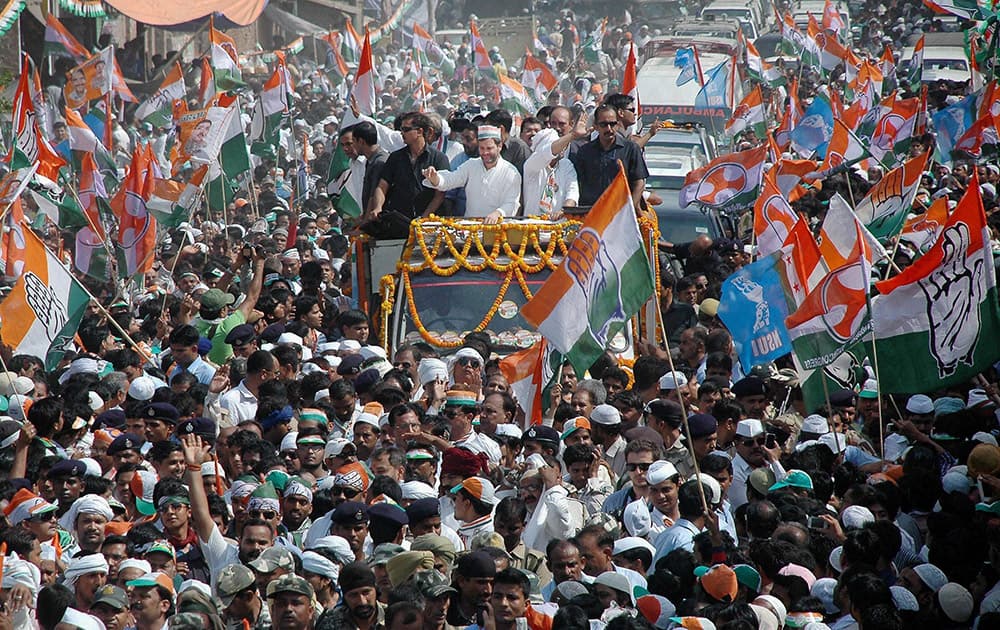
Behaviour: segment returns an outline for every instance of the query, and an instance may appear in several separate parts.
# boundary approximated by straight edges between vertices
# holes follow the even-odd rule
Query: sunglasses
[[[248,512],[248,516],[255,519],[274,520],[277,516],[277,512],[273,511],[262,511],[254,510]]]
[[[335,486],[331,490],[331,495],[337,496],[341,495],[348,499],[354,498],[360,494],[360,491],[351,488],[347,488]]]
[[[762,437],[757,438],[749,438],[742,440],[742,445],[746,447],[759,446],[763,446],[766,442],[766,438]]]
[[[478,360],[474,359],[475,358],[461,357],[457,362],[459,365],[476,369],[480,368],[481,364]]]
[[[57,515],[56,511],[52,511],[36,516],[30,517],[28,520],[32,522],[39,523],[57,520]]]
[[[626,466],[627,471],[632,472],[640,471],[645,473],[649,469],[652,463],[627,463]]]
[[[597,126],[604,128],[610,128],[615,126],[618,124],[617,121],[601,121],[597,123]]]
[[[404,133],[418,129],[417,127],[413,127],[405,126],[400,128],[400,133]]]

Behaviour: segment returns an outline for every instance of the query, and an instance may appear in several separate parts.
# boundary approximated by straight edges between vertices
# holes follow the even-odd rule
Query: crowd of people
[[[485,81],[475,93],[470,46],[442,47],[448,62],[428,70],[434,91],[415,103],[411,50],[391,43],[378,49],[379,105],[369,117],[324,68],[288,58],[297,85],[293,115],[272,159],[259,159],[247,189],[165,234],[143,282],[124,294],[112,283],[82,278],[104,304],[92,303],[58,369],[5,345],[0,376],[0,628],[80,629],[485,630],[808,629],[999,628],[1000,619],[1000,402],[997,367],[962,385],[906,397],[881,393],[870,365],[860,387],[830,390],[822,409],[808,409],[791,358],[751,369],[740,366],[734,338],[718,318],[720,283],[752,260],[741,233],[661,246],[658,295],[667,348],[639,339],[634,363],[607,353],[580,375],[567,363],[558,369],[541,425],[527,422],[488,333],[468,332],[454,353],[419,341],[386,351],[352,291],[350,253],[356,237],[404,237],[412,219],[435,214],[499,221],[520,216],[559,217],[572,206],[592,206],[623,165],[638,209],[650,202],[644,149],[659,127],[639,124],[636,99],[620,92],[626,53],[659,33],[627,15],[609,21],[595,62],[580,46],[601,26],[598,17],[564,10],[538,30],[539,57],[560,79],[544,107],[517,122]],[[916,34],[942,28],[926,8],[909,2],[853,2],[857,52],[878,59],[887,44],[898,51]],[[913,209],[918,215],[937,197],[960,200],[975,169],[993,227],[1000,174],[996,163],[957,163],[926,172]],[[818,221],[834,191],[861,193],[883,174],[876,169],[831,177],[793,205]],[[124,168],[134,147],[146,144],[166,164],[170,133],[139,121],[114,128],[114,156]],[[346,215],[325,182],[338,147],[347,156],[360,213]],[[939,83],[927,95],[932,110],[948,103],[966,87]],[[508,64],[493,50],[494,72],[518,77],[524,63]],[[54,251],[74,241],[50,225],[43,234]],[[900,267],[921,254],[904,243],[894,250]],[[69,132],[57,118],[55,141]],[[913,144],[934,145],[932,132]]]

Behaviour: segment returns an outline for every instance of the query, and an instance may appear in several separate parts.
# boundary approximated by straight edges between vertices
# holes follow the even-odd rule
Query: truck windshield
[[[414,274],[411,278],[413,300],[423,328],[444,341],[456,341],[476,327],[493,307],[505,277],[497,272],[483,271],[478,273],[462,270],[449,277],[443,277],[428,273]],[[540,339],[537,332],[520,316],[520,307],[528,301],[515,278],[485,330],[499,347],[498,352],[510,352],[532,345]],[[404,305],[402,333],[406,342],[421,341],[421,334],[412,318],[409,306]],[[550,272],[545,268],[541,272],[528,276],[526,282],[532,294],[540,289]]]

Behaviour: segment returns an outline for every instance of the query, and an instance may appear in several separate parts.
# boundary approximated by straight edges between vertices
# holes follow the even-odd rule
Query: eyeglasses
[[[763,446],[766,442],[766,437],[759,437],[757,438],[749,438],[742,440],[742,445],[746,447],[759,446]]]
[[[360,491],[350,488],[346,488],[338,486],[334,486],[331,490],[331,495],[338,496],[342,495],[348,499],[352,499],[359,495]]]
[[[649,469],[652,463],[627,463],[626,468],[628,472],[634,472],[638,471],[645,472]]]
[[[274,520],[277,516],[277,512],[268,510],[269,511],[265,511],[254,510],[247,513],[250,518],[269,520]]]
[[[396,362],[392,364],[394,368],[405,370],[412,368],[412,363],[408,362]]]
[[[475,369],[480,368],[481,364],[478,360],[473,358],[463,357],[458,359],[457,363],[465,367],[469,367]]]
[[[403,133],[407,133],[407,132],[415,130],[420,128],[414,127],[405,126],[400,128],[400,132]]]
[[[636,112],[636,108],[634,107],[630,107],[632,108],[625,108],[624,112],[625,111],[626,111],[634,113]]]
[[[596,123],[598,127],[606,128],[610,128],[615,126],[618,124],[617,121],[600,121]]]

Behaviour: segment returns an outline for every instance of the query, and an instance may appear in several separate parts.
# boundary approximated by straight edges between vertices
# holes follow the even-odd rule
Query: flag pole
[[[879,372],[877,352],[877,343],[874,318],[872,316],[871,301],[869,297],[867,300],[867,306],[872,327],[872,355],[873,365],[877,387],[877,405],[879,416],[879,444],[878,448],[880,455],[884,456],[884,443],[885,437],[884,430],[883,411],[881,385],[879,383]]]

